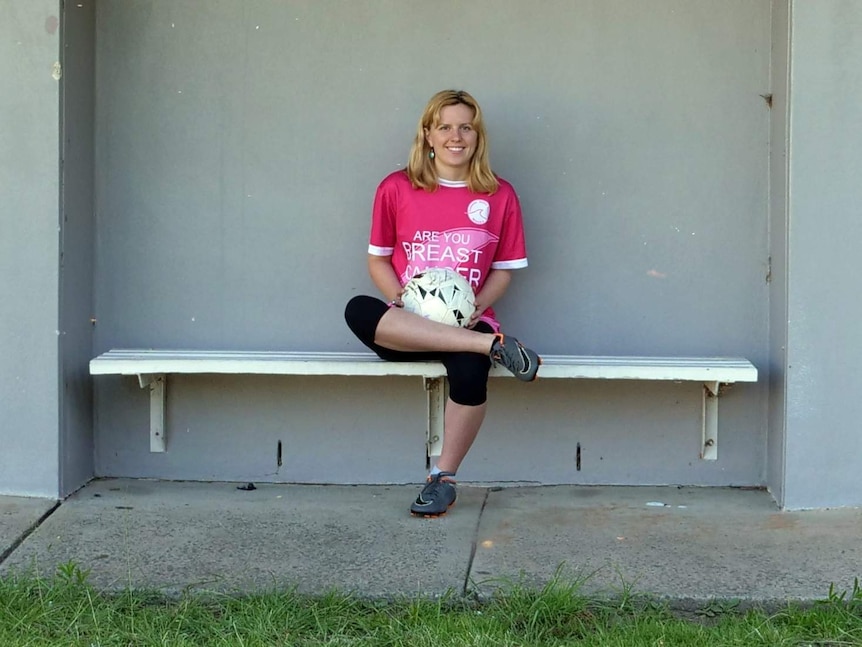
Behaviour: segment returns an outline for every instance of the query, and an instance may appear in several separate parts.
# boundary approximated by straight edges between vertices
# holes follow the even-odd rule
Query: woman
[[[502,364],[522,381],[533,381],[541,361],[537,354],[510,336],[502,335],[492,305],[506,292],[513,270],[528,266],[519,201],[512,186],[491,172],[481,111],[475,99],[464,91],[446,90],[433,95],[420,119],[406,169],[390,174],[379,184],[373,206],[368,262],[369,274],[386,301],[366,295],[352,298],[345,309],[346,322],[357,337],[383,359],[393,361],[440,360],[447,369],[449,392],[444,418],[444,445],[440,456],[410,511],[415,515],[433,517],[443,515],[456,499],[454,476],[477,435],[487,411],[487,383],[491,362]],[[476,311],[466,328],[460,328],[434,322],[402,309],[403,286],[411,277],[429,267],[449,267],[463,274],[474,288]]]

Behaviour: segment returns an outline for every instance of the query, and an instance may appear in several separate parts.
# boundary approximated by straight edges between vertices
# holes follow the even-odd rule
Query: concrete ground
[[[498,487],[460,486],[458,502],[446,517],[434,520],[413,518],[406,512],[417,486],[354,486],[260,485],[253,491],[239,490],[236,484],[110,479],[93,481],[57,507],[51,501],[0,497],[0,574],[27,571],[48,575],[68,561],[90,570],[90,581],[101,589],[148,588],[174,593],[184,590],[251,592],[290,587],[309,594],[338,590],[383,597],[455,594],[485,597],[515,582],[540,587],[560,573],[564,582],[581,581],[584,592],[606,596],[625,591],[650,594],[685,606],[716,599],[769,604],[791,600],[810,601],[825,598],[831,583],[839,590],[852,588],[854,577],[862,574],[862,509],[780,512],[766,491],[725,488],[547,486],[543,487]]]

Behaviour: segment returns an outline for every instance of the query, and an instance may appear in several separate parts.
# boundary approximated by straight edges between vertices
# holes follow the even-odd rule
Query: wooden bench
[[[426,420],[426,447],[428,456],[439,456],[443,442],[443,414],[446,397],[445,369],[439,362],[385,362],[368,352],[341,353],[218,351],[194,350],[112,350],[90,360],[91,375],[124,375],[137,376],[140,386],[150,390],[150,451],[166,452],[165,401],[168,374],[298,375],[335,376],[415,376],[423,379],[427,395]],[[744,358],[563,356],[545,355],[539,374],[541,379],[579,379],[693,381],[702,383],[702,460],[716,460],[718,453],[718,397],[724,384],[757,381],[757,369]],[[490,373],[494,377],[512,376],[504,368],[495,366]]]

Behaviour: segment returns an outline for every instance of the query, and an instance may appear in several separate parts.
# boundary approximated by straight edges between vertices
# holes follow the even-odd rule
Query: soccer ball
[[[467,280],[457,271],[447,268],[429,268],[413,277],[404,287],[402,298],[405,310],[418,314],[430,320],[454,326],[465,327],[475,310],[473,290]]]

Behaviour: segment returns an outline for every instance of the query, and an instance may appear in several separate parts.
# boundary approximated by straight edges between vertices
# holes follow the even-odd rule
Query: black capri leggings
[[[345,309],[345,320],[353,333],[382,359],[389,361],[401,361],[434,360],[442,362],[446,369],[449,383],[449,396],[454,403],[470,406],[479,406],[487,400],[487,382],[491,363],[488,355],[468,352],[410,352],[387,349],[374,342],[376,329],[381,318],[388,310],[389,306],[381,300],[368,295],[357,295],[350,300]],[[481,320],[473,329],[479,332],[493,333],[491,326]]]

